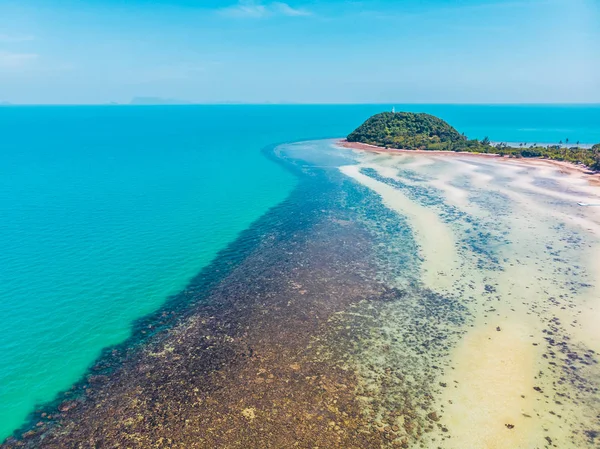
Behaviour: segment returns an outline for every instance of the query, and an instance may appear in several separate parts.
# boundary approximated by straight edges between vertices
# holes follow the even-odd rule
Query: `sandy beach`
[[[256,222],[166,306],[141,322],[128,342],[105,351],[79,383],[35,411],[27,425],[2,445],[3,449],[86,447],[258,448],[267,447],[479,449],[597,448],[600,443],[600,326],[600,207],[583,207],[579,203],[600,204],[600,189],[579,173],[551,164],[460,153],[387,152],[342,148],[331,139],[279,145],[270,156],[297,175],[300,183],[291,196]]]
[[[446,411],[442,420],[454,434],[442,447],[458,448],[599,447],[597,438],[600,374],[594,355],[600,352],[600,333],[594,324],[600,316],[600,281],[597,256],[600,252],[600,207],[582,207],[577,203],[600,204],[599,175],[588,175],[584,169],[570,164],[543,160],[510,160],[490,155],[420,151],[387,150],[360,144],[342,142],[341,146],[358,152],[358,164],[341,167],[342,172],[380,195],[384,204],[408,219],[418,244],[423,262],[422,282],[428,287],[445,295],[458,295],[472,314],[471,324],[447,358],[443,393],[438,396],[439,406]],[[450,208],[465,214],[459,219],[446,219]],[[484,245],[476,248],[477,233],[487,234]],[[488,250],[492,257],[485,260],[480,256]],[[429,201],[432,195],[440,196],[438,202]]]
[[[535,158],[520,158],[522,159],[507,158],[494,154],[459,152],[448,151],[412,150],[392,149],[356,142],[348,142],[345,138],[336,142],[338,146],[345,148],[381,154],[423,154],[436,155],[448,157],[459,157],[467,155],[474,158],[493,158],[497,159],[501,162],[517,164],[547,165],[559,168],[561,172],[578,175],[582,175],[581,178],[594,185],[600,186],[600,173],[593,173],[585,167],[568,162],[555,160]]]

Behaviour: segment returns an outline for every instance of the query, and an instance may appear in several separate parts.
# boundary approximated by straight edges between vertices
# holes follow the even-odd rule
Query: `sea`
[[[472,139],[489,137],[492,141],[554,143],[567,140],[587,145],[600,142],[600,105],[387,105],[198,105],[170,106],[0,106],[0,308],[3,330],[0,340],[0,442],[22,425],[36,408],[52,400],[84,376],[104,348],[121,343],[130,336],[134,321],[155,311],[178,292],[223,249],[272,208],[286,200],[298,182],[295,176],[266,156],[263,150],[273,144],[344,137],[371,115],[387,110],[425,112],[441,117]]]

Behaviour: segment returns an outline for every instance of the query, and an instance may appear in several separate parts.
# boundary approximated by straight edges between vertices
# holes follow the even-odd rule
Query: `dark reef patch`
[[[438,411],[431,409],[436,374],[430,368],[431,357],[443,357],[466,312],[454,301],[423,290],[409,281],[405,289],[389,284],[390,278],[419,269],[412,239],[403,220],[383,207],[378,197],[340,174],[337,169],[317,169],[299,160],[283,160],[274,155],[272,146],[264,154],[298,175],[301,182],[286,201],[273,208],[227,248],[180,293],[169,299],[159,311],[135,322],[132,338],[122,344],[105,350],[82,380],[31,415],[29,423],[1,446],[5,448],[74,448],[87,447],[192,448],[333,447],[356,448],[389,446],[407,447],[437,425]],[[359,364],[374,344],[395,348],[385,365]],[[409,323],[398,336],[380,327],[386,321]],[[386,247],[385,235],[394,235],[394,248]],[[356,316],[369,308],[371,319]],[[368,384],[378,383],[378,391],[369,391]],[[377,423],[388,422],[379,430]]]
[[[440,217],[444,223],[459,224],[464,228],[464,233],[467,237],[462,240],[461,244],[478,258],[477,265],[478,269],[502,270],[498,256],[499,248],[510,243],[493,222],[486,223],[484,227],[475,219],[467,213],[454,206],[447,203],[442,195],[436,188],[426,185],[417,186],[380,175],[376,170],[369,168],[362,168],[361,173],[401,191],[407,195],[411,200],[423,206],[428,207],[435,206],[439,211]],[[409,170],[402,170],[402,177],[420,182],[426,179],[414,174]],[[489,197],[486,193],[485,199],[480,197],[479,202],[488,206]],[[496,204],[498,199],[492,197]]]

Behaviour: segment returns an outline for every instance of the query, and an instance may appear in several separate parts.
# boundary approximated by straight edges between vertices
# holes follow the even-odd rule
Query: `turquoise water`
[[[344,136],[372,114],[392,107],[379,105],[348,106],[216,106],[96,107],[0,107],[0,307],[4,324],[0,347],[0,440],[20,425],[37,404],[51,399],[78,379],[105,347],[127,339],[133,320],[159,308],[169,295],[176,293],[219,251],[270,208],[287,197],[297,183],[294,177],[262,155],[261,148],[277,142]],[[395,109],[429,112],[441,116],[471,137],[489,136],[493,140],[553,142],[566,139],[588,143],[600,142],[600,107],[397,105]]]

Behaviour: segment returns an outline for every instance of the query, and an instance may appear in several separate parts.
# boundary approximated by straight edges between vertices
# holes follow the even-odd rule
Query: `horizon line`
[[[52,106],[128,106],[133,107],[156,106],[266,106],[355,106],[362,105],[366,106],[391,105],[444,105],[467,106],[600,106],[600,102],[526,102],[520,103],[514,102],[467,102],[463,103],[447,102],[358,102],[354,103],[326,102],[305,103],[285,102],[278,103],[274,102],[213,102],[199,103],[181,102],[149,103],[145,104],[108,102],[102,103],[14,103],[8,102],[0,103],[0,107],[29,107]]]

